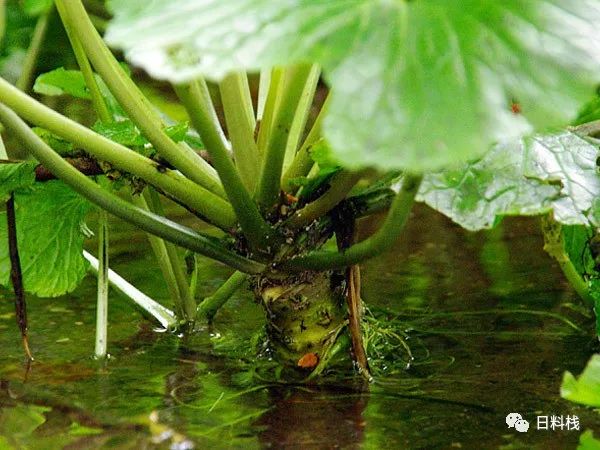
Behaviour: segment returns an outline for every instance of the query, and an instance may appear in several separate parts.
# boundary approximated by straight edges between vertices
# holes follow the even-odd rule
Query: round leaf
[[[112,3],[116,15],[106,35],[109,43],[124,49],[131,62],[144,68],[153,76],[179,82],[201,75],[216,79],[235,69],[253,70],[298,62],[320,63],[334,94],[323,130],[341,164],[352,167],[373,166],[421,171],[442,168],[481,154],[494,142],[515,137],[536,128],[563,125],[572,120],[580,103],[591,95],[600,58],[600,3],[590,0],[467,0],[463,1],[433,0],[422,1],[362,0],[332,1],[296,0],[277,3],[269,0],[190,0],[160,1],[134,0]]]

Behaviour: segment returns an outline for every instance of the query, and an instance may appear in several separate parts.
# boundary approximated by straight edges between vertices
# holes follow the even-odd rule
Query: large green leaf
[[[564,373],[561,389],[561,396],[566,399],[575,402],[595,407],[600,407],[600,355],[593,355],[583,372],[577,380],[569,371]]]
[[[570,225],[579,224],[598,224],[598,214],[595,199],[600,196],[600,178],[597,173],[596,161],[599,154],[598,147],[574,133],[567,131],[561,133],[518,140],[512,143],[497,145],[479,160],[466,164],[460,169],[444,171],[426,176],[417,198],[446,215],[466,229],[475,230],[492,227],[501,215],[535,215],[552,211],[557,222]]]
[[[181,0],[169,1],[128,0],[110,2],[116,14],[105,37],[111,45],[124,49],[129,60],[154,76],[179,82],[201,74],[217,80],[232,70],[241,68],[252,70],[298,62],[320,63],[334,94],[323,129],[339,160],[346,166],[374,165],[383,168],[399,167],[414,170],[438,169],[482,154],[495,141],[523,134],[533,128],[562,125],[573,119],[579,105],[591,95],[600,59],[600,4],[591,0],[467,0],[463,1],[431,0],[424,1],[360,0],[331,1],[295,0],[276,2],[269,0]]]
[[[15,207],[18,243],[25,290],[40,296],[57,296],[73,290],[79,283],[86,272],[87,264],[82,255],[84,235],[82,226],[84,218],[90,207],[89,203],[61,182],[56,180],[37,184],[28,189],[15,192]],[[7,245],[6,212],[0,213],[0,280],[0,285],[9,286],[10,264]]]
[[[37,166],[37,162],[23,162],[19,163],[0,163],[0,202],[4,202],[8,200],[11,192],[29,187],[34,184],[35,178],[34,168]]]

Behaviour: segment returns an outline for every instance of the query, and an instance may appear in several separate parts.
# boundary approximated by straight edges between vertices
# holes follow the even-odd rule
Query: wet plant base
[[[74,294],[57,299],[30,299],[30,342],[36,360],[26,369],[10,293],[3,290],[0,305],[0,344],[3,360],[0,370],[0,448],[14,449],[145,448],[386,448],[561,449],[576,448],[581,433],[588,428],[600,432],[599,414],[559,398],[559,387],[564,370],[580,373],[592,352],[599,350],[593,335],[593,319],[566,284],[554,263],[542,252],[536,219],[508,220],[499,228],[487,233],[467,234],[426,208],[418,208],[412,225],[392,253],[363,266],[363,297],[369,306],[364,333],[375,380],[367,388],[360,378],[331,372],[319,384],[283,383],[279,367],[264,354],[257,357],[264,333],[264,314],[249,292],[238,295],[218,313],[212,326],[201,325],[198,333],[187,339],[154,331],[123,298],[112,294],[109,309],[109,350],[112,358],[105,364],[92,359],[95,282],[91,277]],[[165,288],[156,285],[158,269],[149,270],[151,255],[132,253],[113,257],[113,268],[160,300],[168,297]],[[579,416],[581,430],[536,430],[536,416]],[[201,295],[209,295],[228,275],[227,270],[207,262]],[[515,411],[531,422],[527,434],[506,426],[505,416]]]
[[[341,335],[346,333],[346,310],[344,298],[344,278],[342,274],[329,272],[304,272],[299,275],[280,280],[261,278],[253,282],[256,299],[265,311],[267,345],[273,357],[284,364],[309,373],[315,370],[321,371],[321,367],[329,366],[330,357]]]

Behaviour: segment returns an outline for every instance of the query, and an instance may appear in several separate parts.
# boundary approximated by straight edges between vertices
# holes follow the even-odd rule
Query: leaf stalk
[[[117,100],[133,121],[161,155],[191,180],[214,193],[219,194],[220,186],[209,165],[198,155],[189,148],[177,144],[165,133],[163,124],[150,102],[145,97],[134,82],[125,73],[94,27],[80,0],[55,0],[63,21],[75,34],[77,38],[81,43],[88,57]]]
[[[365,240],[350,247],[342,252],[320,251],[314,251],[302,256],[295,257],[281,264],[276,268],[286,271],[292,271],[313,270],[318,271],[345,268],[382,253],[392,245],[399,235],[407,220],[415,198],[422,180],[422,176],[406,174],[403,181],[400,191],[395,197],[392,203],[391,208],[383,224],[375,234]]]
[[[0,101],[12,109],[24,118],[38,126],[43,127],[85,150],[99,160],[108,162],[116,168],[123,170],[141,178],[161,190],[171,195],[176,199],[200,214],[210,222],[223,229],[229,230],[235,226],[236,221],[235,214],[227,202],[215,194],[201,187],[174,171],[168,170],[161,170],[157,163],[131,150],[96,133],[82,125],[67,118],[38,102],[31,97],[23,93],[0,77]]]
[[[136,207],[114,195],[107,192],[78,171],[56,153],[44,142],[12,111],[4,105],[0,104],[0,122],[18,138],[20,139],[31,154],[73,189],[93,203],[122,219],[137,226],[143,230],[156,235],[171,242],[217,260],[234,268],[249,273],[259,273],[264,269],[264,265],[248,259],[226,249],[219,244],[215,242],[214,238],[207,237],[167,219]]]
[[[200,82],[196,80],[191,83],[176,85],[175,90],[178,96],[184,105],[194,126],[199,133],[212,159],[214,165],[222,181],[228,197],[239,221],[243,233],[254,248],[268,248],[273,231],[269,224],[264,220],[239,175],[211,117],[209,105]]]

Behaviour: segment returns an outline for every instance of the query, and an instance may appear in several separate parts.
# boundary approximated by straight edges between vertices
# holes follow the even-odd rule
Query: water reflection
[[[369,399],[368,393],[338,386],[334,388],[320,387],[300,387],[296,388],[274,387],[269,390],[269,400],[275,406],[253,424],[260,428],[259,439],[266,448],[311,448],[320,449],[343,448],[360,448],[364,440],[366,422],[363,415]]]
[[[419,208],[393,252],[364,266],[364,297],[389,328],[406,337],[415,358],[408,370],[391,362],[366,393],[352,380],[332,380],[324,387],[275,384],[276,376],[262,376],[253,359],[253,337],[262,325],[261,312],[246,295],[238,296],[219,313],[213,330],[203,330],[187,342],[171,335],[154,333],[135,309],[119,296],[111,297],[109,345],[113,358],[103,370],[92,358],[95,284],[91,278],[75,294],[58,299],[30,299],[30,339],[36,359],[25,379],[23,357],[9,293],[0,292],[0,448],[167,448],[175,444],[193,443],[198,448],[499,448],[574,448],[579,434],[571,432],[517,434],[506,429],[504,416],[513,409],[530,418],[538,413],[577,414],[584,428],[600,427],[597,413],[560,400],[557,393],[564,369],[579,373],[592,352],[597,350],[592,321],[565,283],[558,268],[543,252],[535,220],[508,220],[498,232],[467,234],[426,208]],[[112,258],[118,271],[160,299],[167,297],[165,288],[156,284],[158,271],[144,253]],[[210,293],[229,273],[220,266],[207,263],[203,293]]]

